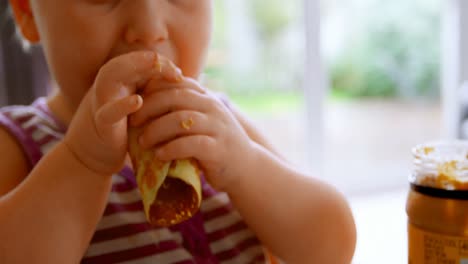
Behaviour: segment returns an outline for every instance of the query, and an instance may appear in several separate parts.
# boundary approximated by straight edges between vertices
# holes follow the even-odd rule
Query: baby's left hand
[[[156,158],[165,161],[189,158],[194,158],[199,162],[209,182],[216,188],[223,190],[234,183],[243,172],[245,172],[256,151],[255,145],[234,115],[220,98],[200,85],[196,80],[182,76],[180,82],[172,83],[161,80],[154,80],[149,83],[142,95],[144,103],[141,109],[131,116],[130,126],[144,126],[143,131],[140,137],[140,143],[143,148],[155,148]]]

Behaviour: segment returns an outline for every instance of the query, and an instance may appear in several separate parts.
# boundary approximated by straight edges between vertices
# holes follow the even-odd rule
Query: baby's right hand
[[[153,51],[138,51],[125,54],[114,58],[107,62],[98,72],[93,85],[84,97],[74,116],[64,140],[69,149],[82,164],[94,172],[105,175],[110,175],[121,169],[124,164],[127,148],[127,116],[141,108],[143,102],[141,96],[136,94],[137,89],[147,84],[150,79],[162,74],[167,79],[177,79],[177,74],[167,69],[176,67],[167,67],[161,71],[163,63]]]

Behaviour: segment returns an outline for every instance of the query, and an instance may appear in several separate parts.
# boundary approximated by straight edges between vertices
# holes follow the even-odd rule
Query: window
[[[411,148],[419,143],[440,138],[442,134],[442,116],[440,100],[440,45],[441,11],[442,0],[385,1],[377,0],[329,0],[321,2],[320,11],[318,1],[218,0],[216,4],[215,36],[207,74],[208,86],[224,91],[249,114],[286,157],[315,176],[319,175],[339,187],[347,193],[363,193],[373,190],[406,186],[407,176],[411,162]]]
[[[261,12],[255,12],[255,4],[263,1],[243,0],[217,0],[215,41],[207,77],[210,87],[216,87],[231,95],[234,101],[248,113],[286,157],[313,176],[320,177],[337,186],[350,199],[358,229],[358,244],[354,263],[402,263],[406,261],[406,218],[404,207],[412,160],[411,147],[427,141],[456,136],[459,125],[457,97],[466,69],[461,50],[466,44],[460,29],[467,23],[463,15],[460,23],[457,18],[462,10],[468,11],[468,4],[461,0],[444,2],[440,0],[399,0],[393,1],[371,0],[301,0],[280,2],[281,8],[275,13],[277,1],[263,2]],[[262,23],[268,21],[277,29],[274,42],[262,33]],[[270,61],[260,59],[276,44]],[[389,256],[385,254],[390,248],[396,252]],[[442,44],[445,48],[441,48],[441,32],[445,33]],[[286,54],[292,57],[277,55]]]

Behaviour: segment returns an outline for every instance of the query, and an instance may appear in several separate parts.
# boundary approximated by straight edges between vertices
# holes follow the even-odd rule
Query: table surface
[[[407,263],[407,218],[405,210],[407,189],[403,188],[375,194],[358,196],[349,198],[354,215],[358,232],[357,245],[353,264],[402,264]]]

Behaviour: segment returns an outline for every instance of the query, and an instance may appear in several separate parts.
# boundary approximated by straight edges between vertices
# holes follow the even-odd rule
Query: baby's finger
[[[102,67],[97,75],[95,83],[97,106],[96,104],[96,109],[110,101],[122,98],[135,93],[137,88],[141,85],[145,84],[156,74],[155,63],[157,57],[154,52],[142,51],[138,51],[122,55],[112,59]]]
[[[209,97],[192,90],[178,87],[174,87],[171,89],[166,89],[156,92],[145,98],[145,102],[141,109],[138,110],[131,118],[131,126],[140,126],[146,122],[149,119],[157,118],[171,111],[190,110],[194,110],[200,112],[207,112],[212,103]]]
[[[192,89],[201,93],[207,93],[208,91],[205,87],[200,84],[200,82],[192,78],[188,77],[184,77],[183,80],[184,83],[187,84],[187,87]]]
[[[162,80],[163,79],[152,79],[147,85],[144,89],[141,94],[145,96],[151,95],[152,94],[160,90],[165,89],[187,88],[195,91],[199,93],[203,94],[207,93],[207,89],[205,88],[195,80],[187,77],[181,77],[180,81],[175,82]]]
[[[139,95],[132,95],[127,97],[113,101],[107,103],[100,108],[98,110],[95,117],[97,125],[112,125],[120,121],[126,117],[130,114],[135,112],[141,107],[143,103],[143,98]]]
[[[148,148],[156,146],[182,136],[197,134],[209,135],[213,130],[214,124],[210,123],[206,115],[198,112],[190,111],[179,111],[177,112],[173,112],[153,121],[147,126],[144,129],[139,139],[140,145],[144,148]]]
[[[158,54],[158,58],[155,63],[155,68],[157,72],[159,75],[159,79],[161,79],[172,82],[178,82],[182,81],[183,75],[181,70],[170,60],[161,55]]]
[[[182,79],[181,71],[171,62],[167,59],[150,51],[138,51],[125,54],[112,59],[101,68],[96,78],[95,87],[96,85],[96,93],[98,101],[98,108],[108,101],[118,99],[136,93],[137,88],[144,86],[152,79],[157,78],[175,82]]]
[[[216,151],[212,151],[216,148],[216,140],[210,136],[204,135],[191,135],[187,136],[178,138],[155,150],[155,154],[157,159],[164,161],[168,161],[180,159],[194,158],[200,161],[212,161],[216,160],[215,156]]]

